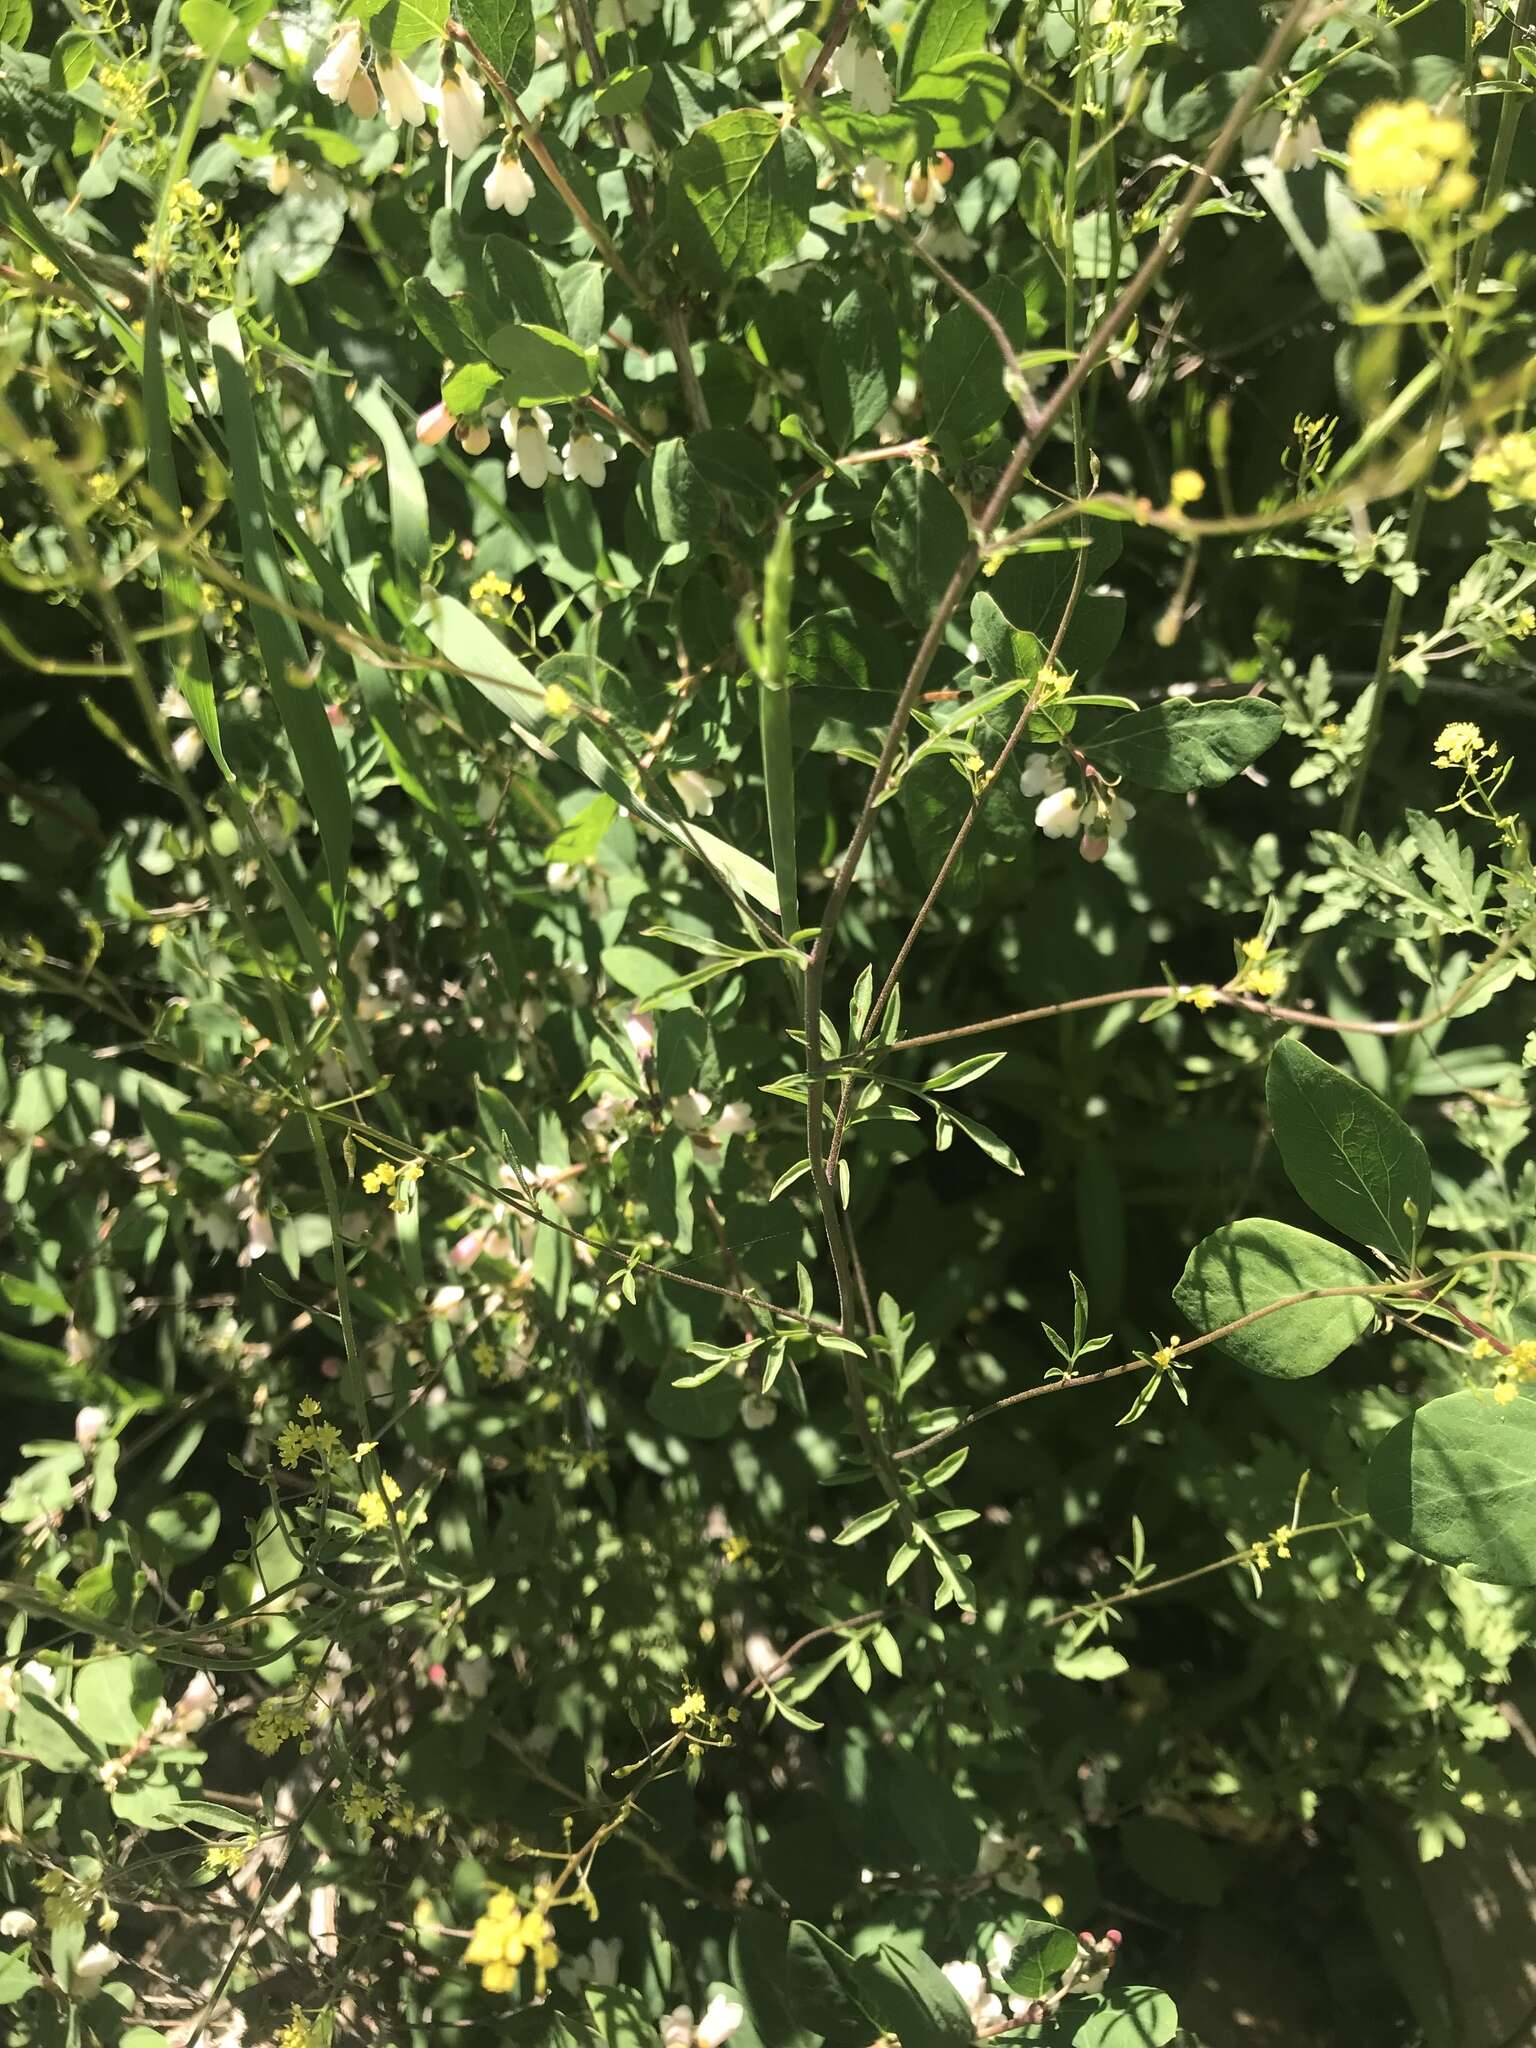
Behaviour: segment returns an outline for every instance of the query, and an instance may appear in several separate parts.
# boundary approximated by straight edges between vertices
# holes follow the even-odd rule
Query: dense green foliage
[[[241,0],[0,0],[0,662],[1,1388],[10,1417],[0,1702],[0,2009],[27,2048],[314,2048],[510,2039],[541,2048],[916,2048],[1517,2042],[1528,2030],[1536,1580],[1536,878],[1522,806],[1536,636],[1532,389],[1536,16],[1530,0],[845,0],[381,0],[354,12]]]

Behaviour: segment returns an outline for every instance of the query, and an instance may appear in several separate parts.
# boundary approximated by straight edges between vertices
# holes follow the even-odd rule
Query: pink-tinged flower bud
[[[490,445],[491,437],[489,429],[480,422],[472,425],[460,427],[458,436],[460,443],[466,454],[477,457],[485,453]]]
[[[1104,1942],[1112,1947],[1117,1948],[1123,1943],[1123,1933],[1117,1928],[1109,1928],[1103,1938]]]
[[[446,438],[454,429],[457,422],[444,403],[439,402],[419,415],[416,424],[416,434],[418,441],[427,446],[436,445]]]
[[[359,119],[372,119],[378,114],[380,107],[379,95],[367,71],[360,68],[352,79],[346,94],[346,103],[350,111]]]
[[[105,1411],[96,1406],[85,1406],[77,1412],[74,1429],[75,1441],[81,1450],[88,1453],[92,1450],[103,1429],[110,1419]]]
[[[631,1015],[624,1023],[624,1032],[637,1056],[643,1062],[649,1060],[654,1054],[656,1041],[652,1019],[644,1012]]]
[[[1090,864],[1100,862],[1108,852],[1110,841],[1106,838],[1085,835],[1079,845],[1080,856]]]

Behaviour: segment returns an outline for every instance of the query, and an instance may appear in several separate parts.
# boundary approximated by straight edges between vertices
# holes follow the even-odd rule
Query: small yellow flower
[[[558,684],[552,684],[546,687],[544,694],[544,709],[550,718],[567,718],[575,709],[575,701],[567,689]]]
[[[1218,1005],[1218,993],[1209,983],[1193,987],[1188,993],[1187,999],[1199,1012],[1205,1013]]]
[[[1353,124],[1348,145],[1348,181],[1357,195],[1401,204],[1411,201],[1448,208],[1464,205],[1475,194],[1476,182],[1466,168],[1472,153],[1472,138],[1459,118],[1435,114],[1425,102],[1416,99],[1401,102],[1381,101],[1365,109]]]
[[[158,949],[163,946],[169,936],[169,929],[164,923],[157,923],[151,926],[147,935],[148,941],[152,948]]]
[[[1470,1356],[1475,1359],[1484,1360],[1497,1356],[1496,1348],[1487,1338],[1478,1337],[1470,1347]]]
[[[1170,483],[1170,500],[1175,506],[1180,508],[1197,503],[1204,495],[1206,487],[1205,479],[1199,472],[1189,468],[1181,468],[1173,473]]]
[[[307,1418],[312,1418],[322,1414],[321,1405],[313,1396],[305,1396],[299,1403],[299,1414]]]
[[[1272,998],[1282,991],[1284,984],[1284,971],[1276,966],[1265,966],[1246,973],[1243,979],[1243,986],[1263,998]]]
[[[403,1492],[399,1485],[388,1473],[381,1473],[379,1490],[367,1490],[359,1496],[355,1506],[366,1530],[383,1529],[389,1522],[387,1502],[399,1501]]]
[[[1518,1388],[1512,1381],[1502,1379],[1493,1387],[1492,1396],[1495,1402],[1500,1405],[1510,1405],[1519,1398]]]
[[[362,1176],[362,1186],[367,1193],[377,1193],[393,1187],[397,1178],[398,1170],[393,1164],[387,1161],[382,1161]]]
[[[1458,721],[1446,725],[1436,738],[1434,765],[1441,768],[1474,766],[1480,757],[1495,751],[1474,722]]]
[[[675,1727],[684,1727],[704,1714],[706,1706],[704,1695],[694,1687],[685,1693],[681,1702],[670,1709],[670,1718]]]
[[[1468,474],[1471,481],[1485,485],[1496,500],[1503,502],[1536,501],[1536,428],[1520,432],[1510,432],[1481,445],[1469,466]]]
[[[1181,1337],[1175,1334],[1152,1354],[1152,1364],[1160,1370],[1166,1370],[1174,1364],[1178,1349],[1182,1341]]]

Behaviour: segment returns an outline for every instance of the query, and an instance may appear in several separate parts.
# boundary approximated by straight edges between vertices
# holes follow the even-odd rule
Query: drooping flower
[[[1027,757],[1019,779],[1021,792],[1027,798],[1037,798],[1060,791],[1066,782],[1065,772],[1058,758],[1037,750]]]
[[[420,126],[425,118],[425,99],[422,83],[397,54],[391,52],[378,60],[378,88],[383,98],[385,119],[392,128],[398,128],[402,122],[413,127]]]
[[[489,429],[480,421],[469,425],[461,425],[458,431],[458,438],[465,453],[473,457],[477,457],[485,453],[490,446],[491,436]]]
[[[952,1961],[942,1965],[942,1973],[963,2001],[977,2030],[1000,2022],[1004,2016],[1000,1999],[989,1990],[985,1971],[973,1961]]]
[[[362,27],[358,20],[352,19],[340,24],[323,59],[316,70],[314,80],[317,89],[336,105],[347,101],[354,81],[362,69]]]
[[[514,409],[504,415],[501,423],[503,435],[511,452],[507,466],[508,477],[517,477],[529,488],[538,489],[544,486],[555,471],[556,457],[551,437],[553,421],[543,408],[534,407],[529,413]]]
[[[1035,811],[1035,825],[1049,838],[1075,837],[1084,822],[1083,804],[1080,792],[1074,786],[1061,788],[1043,797]]]
[[[20,1940],[28,1938],[36,1931],[37,1921],[31,1913],[21,1908],[13,1908],[0,1915],[0,1936],[10,1940]]]
[[[216,126],[227,118],[233,103],[235,79],[229,71],[221,69],[214,73],[205,95],[198,124],[201,129]]]
[[[1299,120],[1288,119],[1276,139],[1271,154],[1274,167],[1282,171],[1311,169],[1315,166],[1322,138],[1317,121],[1309,116]]]
[[[87,1999],[95,1995],[106,1977],[116,1970],[122,1959],[120,1955],[105,1944],[99,1942],[88,1946],[76,1959],[69,1971],[69,1989],[71,1997]]]
[[[103,1429],[111,1419],[105,1411],[97,1406],[86,1406],[78,1410],[75,1420],[75,1441],[80,1449],[88,1453],[92,1450]]]
[[[566,482],[580,480],[592,488],[599,488],[604,481],[606,466],[617,459],[617,450],[611,447],[599,433],[583,432],[575,435],[561,447],[562,473]]]
[[[457,423],[454,416],[443,403],[439,402],[419,415],[416,424],[416,438],[424,445],[433,446],[445,439],[453,430]]]
[[[914,165],[905,182],[904,195],[908,209],[924,219],[930,218],[945,196],[945,189],[953,171],[952,158],[942,152],[924,164]]]
[[[691,818],[712,815],[715,799],[724,792],[725,784],[696,770],[682,769],[668,773],[668,779],[674,791]]]
[[[654,1055],[656,1043],[653,1020],[648,1013],[635,1012],[626,1019],[623,1026],[624,1033],[639,1060],[643,1062],[648,1060]]]
[[[900,176],[891,164],[881,157],[871,156],[856,167],[853,176],[853,187],[855,198],[878,213],[903,214],[906,206],[905,187]]]
[[[352,80],[346,95],[346,103],[350,111],[360,119],[373,119],[380,110],[379,94],[366,69],[359,68]]]
[[[743,2005],[716,1992],[694,2030],[695,2048],[719,2048],[741,2025],[745,2016]]]
[[[828,68],[829,74],[835,73],[835,86],[848,92],[852,111],[881,115],[889,111],[893,103],[893,91],[878,50],[873,45],[850,36],[837,51]]]
[[[489,126],[485,115],[483,87],[454,62],[445,67],[441,82],[438,110],[438,131],[450,153],[461,160],[471,156],[484,144]]]
[[[1083,820],[1083,836],[1079,849],[1082,858],[1091,863],[1102,859],[1112,845],[1124,838],[1129,821],[1134,817],[1136,806],[1114,790],[1100,787],[1096,792],[1094,799]]]
[[[483,193],[486,205],[493,210],[500,209],[515,217],[524,214],[535,193],[534,182],[515,147],[509,145],[502,149],[484,182]]]

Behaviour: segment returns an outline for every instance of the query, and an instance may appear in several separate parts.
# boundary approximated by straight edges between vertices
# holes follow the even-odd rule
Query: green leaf
[[[611,796],[598,795],[585,804],[546,848],[545,859],[550,862],[561,862],[572,866],[592,859],[618,814],[619,806]]]
[[[43,1980],[30,1968],[29,1953],[24,1947],[0,1952],[0,2006],[13,2004]],[[4,26],[4,16],[0,14],[0,26]]]
[[[1392,1254],[1410,1267],[1433,1197],[1429,1159],[1420,1138],[1371,1091],[1291,1038],[1278,1045],[1269,1064],[1266,1092],[1275,1137],[1285,1169],[1298,1193],[1323,1220],[1357,1241]]]
[[[987,582],[985,592],[1013,626],[1033,634],[1044,650],[1061,641],[1056,657],[1059,666],[1075,675],[1080,684],[1104,665],[1116,646],[1124,626],[1124,600],[1095,591],[1118,559],[1122,542],[1118,527],[1101,523],[1090,526],[1080,542],[1026,550],[1008,558]]]
[[[596,381],[596,359],[562,334],[543,326],[511,323],[496,330],[487,343],[487,354],[506,376],[513,404],[528,405],[573,399],[585,395]]]
[[[227,310],[215,315],[208,328],[229,452],[232,491],[240,532],[245,574],[271,601],[252,604],[251,619],[267,677],[321,835],[334,899],[339,908],[345,897],[352,828],[350,790],[319,690],[292,681],[306,666],[305,645],[291,613],[292,601],[268,512],[256,422],[237,317]]]
[[[818,359],[818,374],[827,431],[836,450],[847,449],[873,428],[888,410],[899,381],[901,362],[900,334],[888,294],[873,280],[859,279],[835,308]]]
[[[938,1114],[938,1150],[946,1149],[949,1141],[946,1125],[952,1124],[962,1132],[988,1157],[1012,1174],[1023,1177],[1023,1169],[1011,1147],[995,1133],[978,1121],[961,1113],[946,1103]]]
[[[658,538],[665,543],[705,538],[714,530],[717,506],[714,491],[692,458],[687,441],[673,437],[656,445],[641,486],[641,497]]]
[[[648,94],[654,75],[650,66],[641,66],[614,72],[595,95],[595,112],[606,118],[632,115],[640,111]]]
[[[806,1921],[795,1920],[789,1930],[785,1968],[786,2001],[795,2021],[821,2034],[828,2048],[867,2048],[880,2027],[865,2001],[853,1957]]]
[[[815,109],[814,119],[852,163],[877,155],[903,174],[916,160],[929,156],[934,149],[932,119],[916,109],[894,109],[883,114],[859,111],[834,100]]]
[[[912,620],[925,622],[932,616],[965,551],[968,538],[967,518],[946,485],[929,470],[912,465],[899,469],[874,509],[873,528],[876,549],[886,568],[898,603]]]
[[[1165,2048],[1178,2030],[1177,2006],[1167,1994],[1152,1987],[1128,1986],[1119,1989],[1079,2027],[1073,2037],[1074,2048]]]
[[[535,26],[531,0],[456,0],[455,13],[462,26],[468,31],[491,64],[515,94],[520,92],[530,79],[534,64]]]
[[[947,59],[919,75],[903,90],[899,106],[927,115],[933,125],[933,147],[951,149],[979,143],[993,134],[1007,109],[1013,92],[1013,75],[1005,60],[995,55],[963,53]]]
[[[1372,1517],[1390,1537],[1438,1563],[1464,1569],[1474,1578],[1507,1586],[1536,1587],[1536,1390],[1525,1388],[1508,1406],[1494,1401],[1488,1392],[1469,1389],[1432,1400],[1390,1431],[1372,1456],[1367,1479],[1367,1504]]]
[[[1174,699],[1116,720],[1084,747],[1102,772],[1157,790],[1179,793],[1224,785],[1280,738],[1285,718],[1280,706],[1266,699],[1246,697],[1205,703]]]
[[[1320,295],[1332,305],[1348,307],[1370,298],[1385,268],[1381,236],[1367,225],[1338,172],[1320,165],[1288,174],[1272,167],[1254,170],[1251,179],[1305,265]]]
[[[1009,403],[1004,384],[1004,360],[995,334],[970,306],[961,304],[942,314],[921,353],[919,366],[928,430],[964,441],[997,425]],[[1006,279],[995,278],[976,297],[996,318],[1016,350],[1028,336],[1028,308],[1023,291]]]
[[[1172,1297],[1193,1327],[1202,1335],[1264,1308],[1270,1302],[1311,1289],[1374,1285],[1378,1276],[1351,1253],[1315,1235],[1278,1221],[1252,1218],[1220,1229],[1195,1246]],[[1364,1299],[1337,1298],[1291,1305],[1221,1339],[1221,1350],[1252,1371],[1279,1378],[1301,1378],[1321,1371],[1369,1329],[1374,1319],[1373,1303]]]
[[[405,281],[404,292],[406,305],[418,329],[444,361],[463,362],[475,353],[474,346],[460,322],[457,308],[424,276],[412,276]]]
[[[146,1546],[152,1562],[162,1571],[201,1555],[210,1548],[217,1535],[221,1518],[218,1502],[206,1492],[185,1492],[148,1511],[144,1524],[150,1543]]]
[[[566,334],[566,321],[560,295],[550,270],[529,246],[504,233],[486,234],[471,261],[467,303],[472,310],[477,332],[484,335],[487,345],[497,329],[511,319]]]
[[[478,415],[491,395],[503,383],[503,372],[488,363],[472,361],[463,364],[452,372],[441,386],[442,402],[456,418],[473,418]]]
[[[404,588],[418,587],[427,570],[431,550],[429,513],[425,485],[412,443],[408,441],[382,388],[374,385],[355,401],[355,412],[377,437],[384,453],[390,508],[391,533],[397,568]]]
[[[1075,1933],[1055,1922],[1027,1920],[1021,1924],[1009,1922],[1006,1932],[1013,1945],[1009,1961],[1002,1974],[1011,1991],[1031,2000],[1043,1998],[1053,1990],[1060,1975],[1073,1961],[1079,1949]]]
[[[796,2022],[790,2007],[787,1981],[788,1927],[775,1915],[759,1910],[742,1913],[732,1933],[730,1951],[730,1975],[739,1989],[751,2022],[765,2048],[818,2048],[819,2031]]]
[[[120,1750],[134,1744],[148,1724],[162,1691],[154,1663],[146,1657],[102,1652],[87,1659],[77,1670],[72,1697],[81,1730],[104,1751]]]
[[[976,2033],[967,2007],[943,1973],[923,1952],[910,1953],[884,1942],[873,1956],[861,1955],[855,1967],[865,2005],[874,2013],[883,2032],[895,2036],[903,2048],[972,2048]]]
[[[714,428],[688,437],[689,457],[700,473],[712,484],[751,507],[754,514],[778,499],[780,481],[772,459],[760,440],[737,428]]]
[[[984,50],[989,14],[987,0],[921,0],[911,20],[901,58],[900,81],[903,89],[916,79],[956,58]]]
[[[686,265],[696,268],[705,281],[717,284],[758,275],[770,265],[792,254],[806,230],[815,193],[815,163],[809,146],[794,129],[783,129],[773,115],[750,107],[707,122],[692,135],[673,160],[668,189],[668,219]]]
[[[182,0],[178,15],[189,39],[198,46],[205,58],[216,58],[224,53],[225,46],[237,33],[240,25],[233,10],[219,0]],[[15,9],[19,0],[0,0],[0,41],[20,40],[4,33],[7,15]],[[30,0],[20,1],[30,16]]]
[[[443,657],[463,671],[471,685],[515,722],[533,719],[543,722],[543,688],[488,624],[455,599],[434,593],[416,619]]]
[[[448,0],[360,0],[351,9],[352,14],[365,23],[370,38],[379,48],[407,56],[429,41],[441,36],[448,13]],[[476,11],[472,0],[468,13]]]

